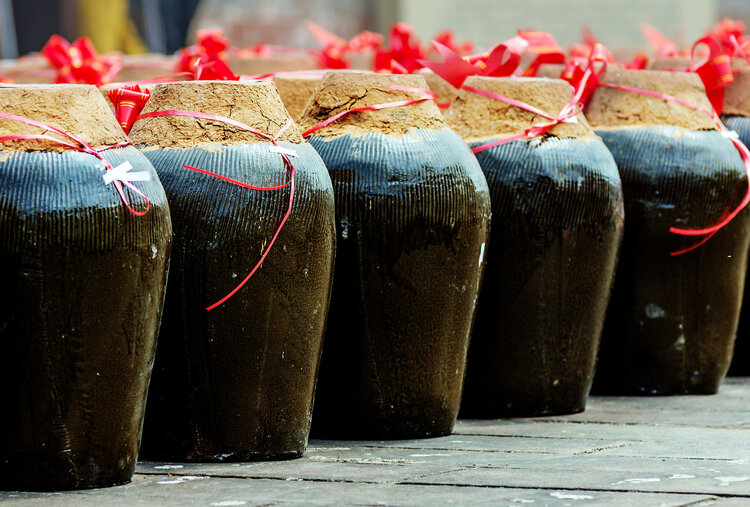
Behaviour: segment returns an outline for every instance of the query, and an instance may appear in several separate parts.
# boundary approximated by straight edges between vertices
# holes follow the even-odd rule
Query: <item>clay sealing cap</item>
[[[8,87],[0,86],[0,111],[38,121],[57,128],[86,142],[95,148],[110,146],[128,140],[99,90],[94,85],[56,85],[17,85]],[[53,142],[44,140],[19,140],[0,143],[0,151],[39,151],[56,152],[71,151],[71,149]],[[0,136],[9,136],[23,134],[46,134],[70,142],[68,139],[40,128],[16,121],[0,118]]]
[[[272,137],[288,122],[289,116],[273,83],[269,81],[186,81],[153,85],[151,89],[151,97],[141,113],[169,110],[183,110],[228,117]],[[218,143],[224,145],[246,144],[271,141],[250,132],[222,121],[182,116],[164,116],[138,119],[129,133],[131,140],[137,146],[155,146],[167,148],[187,148],[206,143]],[[296,143],[304,142],[296,125],[291,125],[279,139]]]
[[[734,72],[734,80],[724,88],[723,114],[750,117],[750,70],[747,63],[743,60],[739,59],[734,59],[731,64],[731,67]],[[680,69],[686,69],[691,63],[691,59],[684,57],[675,57],[673,58],[661,58],[656,60],[651,64],[650,68],[655,70]]]
[[[445,115],[448,125],[468,143],[508,137],[522,133],[534,125],[548,123],[548,119],[507,103],[466,90],[460,89],[457,97]],[[486,91],[528,104],[554,117],[573,99],[573,88],[566,82],[560,79],[504,77],[500,78],[471,76],[465,81],[465,85]],[[578,112],[575,123],[560,123],[548,131],[548,134],[561,138],[584,138],[595,139],[596,137],[583,114]]]
[[[691,130],[717,130],[710,116],[678,103],[633,92],[598,86],[584,112],[593,129],[618,129],[624,127],[676,126]],[[601,81],[651,91],[673,96],[708,111],[712,111],[712,107],[705,92],[702,82],[697,74],[685,72],[673,72],[649,70],[635,70],[615,69],[606,71]]]
[[[291,117],[297,122],[304,111],[307,104],[324,75],[325,71],[299,71],[301,72],[279,73],[273,77],[273,81],[284,104]]]
[[[346,71],[342,72],[333,71],[325,74],[300,120],[301,129],[305,131],[341,112],[366,106],[417,99],[425,93],[393,89],[388,86],[393,85],[428,90],[427,84],[421,75],[396,75]],[[444,129],[446,125],[434,100],[429,100],[410,105],[379,110],[352,113],[315,132],[315,136],[360,135],[371,133],[380,133],[390,135],[402,135],[413,129]]]

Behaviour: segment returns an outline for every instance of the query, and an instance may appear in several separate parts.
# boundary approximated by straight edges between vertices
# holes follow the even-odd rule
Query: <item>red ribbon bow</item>
[[[150,91],[147,89],[141,90],[140,85],[126,85],[126,86],[108,91],[108,96],[113,105],[117,120],[126,134],[129,134],[136,118],[150,98]]]
[[[128,173],[132,166],[127,162],[115,168],[100,153],[110,149],[131,145],[128,140],[114,145],[96,149],[85,141],[56,127],[31,119],[11,114],[0,112],[0,118],[19,122],[40,128],[48,132],[52,132],[68,140],[62,139],[46,134],[23,134],[7,136],[0,136],[0,142],[20,140],[40,140],[49,141],[64,146],[73,150],[93,155],[103,162],[106,172],[103,177],[105,185],[113,183],[122,202],[131,213],[136,216],[143,216],[150,210],[150,203],[144,193],[133,184],[134,181],[142,181],[150,179],[150,175],[146,173]],[[131,205],[123,189],[123,184],[143,198],[147,208],[143,211],[136,211]]]
[[[724,88],[733,81],[730,57],[722,51],[722,48],[718,41],[712,36],[707,36],[696,41],[691,50],[691,57],[695,58],[696,48],[701,45],[706,45],[709,49],[709,55],[706,61],[699,64],[692,63],[688,70],[697,73],[704,85],[708,97],[716,113],[720,115],[723,109]]]
[[[521,133],[505,138],[492,141],[475,147],[471,150],[475,154],[488,149],[520,139],[529,138],[529,139],[541,136],[560,123],[578,121],[573,119],[580,111],[579,101],[581,96],[577,93],[572,99],[560,112],[557,116],[553,116],[531,105],[497,94],[480,89],[463,85],[462,89],[490,98],[497,100],[530,112],[550,121],[533,125]]]
[[[83,37],[76,39],[72,44],[59,35],[52,35],[43,48],[41,52],[58,72],[55,83],[69,83],[90,84],[98,86],[111,82],[122,66],[119,57],[113,56],[99,56],[89,38]]]
[[[213,77],[198,77],[201,76],[213,76],[212,71],[219,75],[225,75],[228,68],[225,63],[226,53],[230,46],[229,40],[225,38],[220,30],[198,30],[197,35],[197,44],[183,48],[179,52],[179,58],[177,64],[177,70],[183,72],[190,72],[198,79],[216,79]],[[221,64],[212,64],[217,61]],[[214,66],[219,67],[214,71]]]
[[[444,62],[438,62],[426,60],[418,60],[420,64],[431,70],[456,88],[461,88],[467,77],[474,75],[497,77],[510,76],[515,72],[521,60],[521,56],[526,49],[528,44],[522,37],[516,36],[500,44],[487,53],[463,57],[454,50],[434,40],[433,45],[443,58]]]

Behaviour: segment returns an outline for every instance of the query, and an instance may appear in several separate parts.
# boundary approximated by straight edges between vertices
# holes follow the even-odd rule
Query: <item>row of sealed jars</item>
[[[594,135],[582,114],[536,139],[511,141],[473,155],[468,147],[516,134],[540,120],[533,114],[463,90],[444,119],[433,101],[415,100],[422,77],[335,73],[326,75],[307,104],[299,126],[312,132],[305,143],[271,83],[186,82],[157,86],[129,136],[141,152],[128,145],[102,99],[90,87],[0,88],[1,111],[47,123],[75,136],[66,145],[35,137],[4,140],[0,160],[2,248],[7,284],[3,293],[7,311],[0,332],[14,337],[12,348],[0,357],[3,374],[18,387],[2,395],[12,415],[1,423],[0,468],[5,489],[58,489],[121,484],[132,476],[153,363],[141,456],[155,460],[206,461],[270,459],[301,456],[313,421],[313,435],[334,438],[406,438],[449,434],[459,411],[467,353],[469,360],[463,409],[467,416],[492,417],[572,412],[584,409],[603,327],[602,389],[632,392],[712,392],[726,369],[725,346],[736,322],[747,244],[744,214],[695,252],[677,259],[667,256],[675,241],[664,229],[677,220],[701,225],[714,220],[744,183],[740,159],[712,126],[681,119],[672,104],[656,118],[645,103],[596,92],[588,112],[602,140]],[[570,88],[560,80],[475,79],[474,85],[557,114],[571,99]],[[38,136],[39,127],[0,116],[0,134]],[[687,78],[670,90],[701,102],[700,84]],[[604,320],[624,224],[623,258],[614,285],[615,302]],[[349,114],[344,111],[397,101],[408,105]],[[171,246],[172,252],[161,333],[158,329]],[[703,304],[714,310],[709,316],[696,314]],[[658,369],[667,369],[667,381],[656,381]],[[652,76],[638,84],[647,87],[660,80]],[[478,303],[471,349],[468,341]],[[636,155],[642,142],[652,150]],[[264,264],[246,279],[255,262]]]

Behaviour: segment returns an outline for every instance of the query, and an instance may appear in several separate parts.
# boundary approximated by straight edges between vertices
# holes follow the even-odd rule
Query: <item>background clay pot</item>
[[[488,418],[546,415],[584,411],[593,377],[596,358],[623,230],[622,192],[617,166],[605,145],[594,135],[582,113],[577,115],[577,123],[559,124],[541,138],[517,140],[481,151],[476,155],[488,181],[492,199],[492,229],[487,265],[471,342],[461,415]],[[461,89],[445,120],[472,147],[517,134],[548,120],[500,101]],[[572,88],[562,80],[470,77],[466,85],[518,100],[555,116],[572,100]]]
[[[288,180],[289,172],[269,141],[225,123],[186,117],[168,116],[137,120],[130,136],[154,164],[163,180],[172,207],[175,226],[175,249],[144,436],[143,455],[153,460],[234,461],[299,457],[305,450],[309,430],[313,395],[329,298],[335,245],[333,195],[330,179],[319,156],[293,125],[281,138],[281,146],[295,151],[296,187],[293,210],[265,262],[245,286],[221,306],[207,313],[206,307],[223,297],[247,275],[260,257],[288,207],[290,188],[265,192],[250,190],[183,168],[187,164],[253,185],[276,186]],[[274,136],[289,120],[272,82],[217,82],[205,81],[155,85],[144,112],[167,109],[181,109],[226,116]]]
[[[617,163],[622,178],[625,200],[626,226],[618,271],[602,342],[602,348],[594,389],[603,393],[664,394],[715,392],[729,367],[745,279],[750,215],[747,209],[700,247],[682,255],[670,257],[670,253],[694,245],[701,237],[681,237],[669,232],[670,226],[697,228],[712,225],[740,203],[748,187],[745,169],[736,148],[717,131],[710,117],[676,103],[609,88],[598,88],[585,112],[591,124],[609,147]],[[602,81],[669,94],[710,111],[710,105],[697,75],[678,72],[616,70],[607,72]]]
[[[337,258],[332,302],[322,361],[313,424],[313,434],[333,438],[410,438],[450,434],[459,408],[468,340],[483,267],[489,224],[490,207],[488,187],[475,158],[462,140],[446,126],[433,100],[414,105],[349,115],[313,134],[309,139],[328,166],[336,192]],[[301,121],[305,130],[343,110],[418,97],[419,93],[390,89],[391,84],[425,89],[423,77],[336,72],[325,75]]]
[[[323,71],[312,71],[310,72],[280,73],[273,76],[273,81],[284,104],[291,117],[298,122],[309,100],[312,96],[323,75]]]
[[[151,164],[132,146],[104,151],[103,156],[115,167],[128,160],[134,166],[133,172],[149,172],[152,180],[134,183],[151,201],[151,209],[142,217],[130,215],[113,187],[102,182],[102,162],[93,155],[76,152],[47,141],[29,140],[0,143],[0,264],[2,268],[0,339],[4,349],[0,355],[0,404],[4,410],[0,423],[0,489],[23,490],[52,490],[109,486],[129,482],[134,472],[165,287],[172,232],[166,197]],[[124,141],[125,136],[95,86],[57,85],[0,89],[0,111],[51,124],[100,148]],[[0,136],[43,133],[41,129],[0,118]],[[130,192],[133,206],[143,210],[141,199]]]

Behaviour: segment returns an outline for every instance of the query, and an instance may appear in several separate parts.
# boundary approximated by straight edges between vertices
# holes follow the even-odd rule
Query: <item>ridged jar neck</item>
[[[151,96],[141,114],[158,111],[181,110],[226,117],[240,122],[273,138],[287,124],[289,117],[273,84],[268,81],[186,81],[154,85],[151,89]],[[136,121],[130,133],[131,139],[136,146],[154,146],[176,148],[185,148],[208,143],[230,145],[266,142],[270,141],[248,131],[221,121],[182,116],[145,117]],[[278,140],[300,143],[304,141],[296,125],[291,125]]]
[[[423,92],[391,88],[391,86],[415,88],[421,90],[428,90],[427,84],[421,75],[391,75],[362,72],[339,72],[333,71],[326,74],[321,81],[300,120],[302,131],[307,130],[341,112],[362,107],[417,99],[425,95]],[[413,104],[374,111],[359,112],[346,115],[329,125],[315,132],[315,136],[334,136],[347,134],[360,136],[369,133],[380,133],[388,135],[402,135],[412,129],[441,129],[447,127],[434,100],[427,100]]]
[[[469,143],[494,138],[500,138],[520,134],[532,126],[547,123],[549,119],[505,102],[462,88],[457,97],[446,114],[446,120],[451,128]],[[557,79],[535,78],[500,78],[471,76],[465,82],[463,86],[485,91],[524,103],[540,110],[555,118],[571,102],[573,95],[571,86],[564,81]],[[593,138],[594,134],[582,113],[577,113],[575,123],[560,123],[550,130],[549,134],[561,138]]]
[[[691,130],[717,130],[710,116],[674,101],[661,99],[638,93],[600,86],[596,90],[585,110],[586,117],[594,129],[613,129],[628,127],[675,126]],[[707,111],[712,111],[712,107],[706,95],[702,82],[697,74],[685,72],[671,72],[651,70],[635,70],[615,69],[606,71],[602,78],[602,82],[655,92],[675,97]]]
[[[95,148],[110,146],[128,140],[96,86],[86,85],[59,85],[27,85],[8,87],[0,87],[0,111],[44,123],[57,128],[86,142]],[[42,140],[22,140],[0,143],[0,151],[40,151],[63,152],[71,149],[50,141]],[[31,134],[46,134],[70,142],[69,140],[41,128],[10,120],[0,118],[0,136],[7,136]]]

